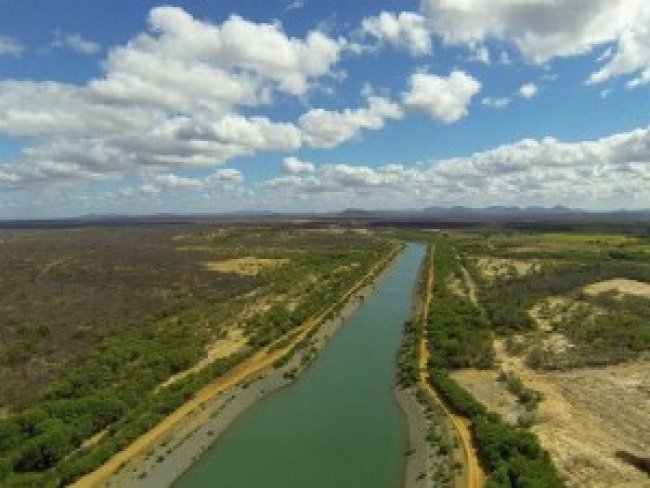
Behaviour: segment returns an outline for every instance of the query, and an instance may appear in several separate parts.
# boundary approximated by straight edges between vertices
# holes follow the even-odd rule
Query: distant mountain
[[[41,228],[70,228],[94,226],[122,226],[198,224],[230,225],[234,224],[255,225],[270,225],[283,222],[298,225],[309,225],[382,226],[451,228],[486,224],[543,222],[556,223],[567,222],[597,223],[612,222],[650,222],[650,209],[639,210],[589,211],[561,206],[546,207],[540,206],[493,206],[482,208],[476,208],[461,206],[431,206],[421,209],[383,210],[371,210],[356,208],[351,208],[338,212],[320,212],[282,213],[263,210],[252,210],[224,213],[202,214],[185,214],[163,213],[152,215],[92,214],[72,218],[25,220],[0,220],[0,229]]]
[[[546,207],[536,206],[521,207],[517,206],[493,206],[481,208],[476,208],[461,206],[444,207],[440,206],[428,207],[422,210],[424,213],[431,214],[462,215],[490,215],[494,216],[499,215],[510,215],[514,216],[521,215],[551,215],[574,214],[581,214],[586,212],[584,210],[574,209],[563,206]]]

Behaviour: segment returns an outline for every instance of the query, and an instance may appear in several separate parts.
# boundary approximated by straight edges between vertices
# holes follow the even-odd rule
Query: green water
[[[395,357],[401,339],[403,322],[408,317],[414,281],[424,253],[423,246],[412,244],[397,259],[377,288],[334,336],[315,362],[294,384],[275,393],[246,412],[224,433],[206,453],[175,485],[180,488],[214,487],[219,488],[395,488],[402,484],[406,438],[406,424],[392,392],[396,370]]]

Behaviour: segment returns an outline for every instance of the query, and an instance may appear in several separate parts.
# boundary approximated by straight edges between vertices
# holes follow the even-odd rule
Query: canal
[[[396,355],[401,339],[404,320],[408,318],[415,278],[425,251],[424,245],[410,244],[387,271],[375,289],[332,338],[313,364],[294,384],[271,395],[244,413],[174,485],[178,488],[332,488],[396,488],[402,484],[406,441],[406,424],[393,393],[396,370]]]

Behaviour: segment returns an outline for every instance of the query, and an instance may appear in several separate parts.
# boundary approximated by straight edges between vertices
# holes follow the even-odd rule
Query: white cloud
[[[366,99],[367,107],[356,109],[346,109],[340,112],[321,109],[311,109],[300,117],[299,125],[303,132],[304,140],[312,146],[320,148],[330,148],[357,137],[362,129],[370,129],[375,130],[383,128],[387,119],[397,120],[403,118],[403,111],[399,105],[383,97],[368,95]]]
[[[309,162],[302,161],[295,157],[291,156],[292,157],[284,157],[282,165],[282,169],[284,173],[293,175],[303,173],[313,173],[315,169],[315,165]]]
[[[160,34],[156,38],[146,35],[136,39],[130,47],[138,49],[145,53],[155,52],[156,57],[186,60],[204,63],[208,66],[222,68],[231,68],[247,70],[277,82],[282,90],[294,95],[300,95],[307,90],[309,80],[325,75],[339,59],[343,45],[342,41],[332,39],[318,31],[309,32],[304,40],[288,37],[278,24],[254,23],[234,15],[219,26],[196,20],[179,7],[156,7],[151,12],[149,18],[153,32]]]
[[[519,96],[526,99],[530,99],[534,97],[538,94],[538,87],[534,83],[531,82],[523,84],[518,91]]]
[[[237,185],[243,182],[244,178],[240,171],[232,168],[222,168],[209,175],[201,178],[181,176],[173,173],[166,173],[154,174],[146,177],[141,185],[136,188],[128,188],[124,190],[128,193],[135,191],[146,194],[157,194],[167,191],[194,191],[214,188],[215,186],[232,185]]]
[[[637,76],[628,82],[626,85],[629,88],[636,88],[642,85],[650,84],[650,68],[646,68]]]
[[[216,139],[223,143],[241,145],[257,151],[272,150],[281,150],[286,151],[298,149],[301,144],[301,138],[299,130],[291,123],[275,123],[263,117],[255,117],[249,118],[239,115],[227,115],[212,126]]]
[[[620,75],[638,75],[629,82],[629,88],[645,84],[650,77],[645,70],[650,69],[650,4],[645,0],[461,0],[421,0],[420,12],[383,13],[362,21],[362,31],[384,42],[408,49],[414,54],[430,53],[432,36],[439,36],[446,44],[467,46],[471,53],[470,60],[489,61],[489,53],[484,43],[490,41],[513,44],[527,61],[540,65],[559,57],[567,57],[585,54],[601,46],[607,46],[598,61],[607,63],[589,77],[589,83],[599,83]],[[500,53],[501,64],[510,64],[511,60],[507,50]]]
[[[111,52],[107,61],[107,77],[92,83],[91,87],[96,93],[111,102],[129,104],[135,101],[176,109],[210,110],[217,112],[229,111],[233,105],[256,105],[269,102],[271,93],[275,89],[297,96],[305,93],[314,79],[330,74],[331,67],[338,62],[344,41],[334,40],[317,31],[309,32],[304,40],[288,37],[277,24],[258,24],[233,15],[219,26],[196,20],[179,7],[156,7],[149,14],[150,32],[139,35],[128,44]]]
[[[231,168],[221,168],[216,171],[208,177],[208,181],[214,181],[222,183],[226,182],[235,183],[241,183],[244,179],[242,173],[238,170]]]
[[[123,45],[111,49],[103,65],[105,74],[82,85],[48,82],[0,80],[0,135],[23,138],[27,145],[19,156],[0,165],[2,173],[20,175],[20,181],[47,180],[54,172],[43,170],[44,165],[64,167],[67,171],[56,175],[56,179],[94,178],[98,175],[120,176],[143,167],[166,168],[219,165],[232,158],[262,151],[294,151],[302,145],[301,130],[292,123],[273,121],[264,116],[244,115],[240,111],[270,105],[278,91],[291,96],[302,96],[323,77],[329,77],[345,46],[345,41],[332,39],[320,31],[309,31],[304,38],[288,37],[279,24],[254,23],[233,15],[220,24],[197,20],[178,7],[156,7],[149,13],[149,29]],[[89,52],[95,49],[82,38],[60,34],[59,42]]]
[[[295,0],[290,3],[289,3],[285,9],[286,11],[299,10],[305,7],[305,1],[303,0]]]
[[[422,11],[428,20],[430,29],[440,35],[447,43],[458,44],[494,39],[512,42],[528,60],[540,64],[559,56],[571,56],[588,52],[595,46],[616,40],[625,29],[642,22],[639,16],[646,2],[642,0],[613,1],[609,0],[494,0],[487,2],[483,0],[422,0]]]
[[[599,83],[620,75],[637,74],[627,85],[632,88],[650,82],[650,4],[646,4],[645,9],[637,21],[626,26],[617,41],[615,51],[602,59],[607,61],[603,67],[591,75],[588,81],[590,83]]]
[[[488,107],[496,109],[501,109],[507,107],[511,103],[511,99],[508,97],[486,97],[481,100],[482,104]]]
[[[190,189],[201,188],[205,183],[200,179],[184,177],[173,174],[162,174],[154,176],[153,183],[157,188],[184,189]]]
[[[57,31],[55,34],[55,38],[51,45],[58,48],[67,48],[79,54],[90,55],[96,54],[101,50],[102,46],[98,43],[84,38],[79,34],[73,34]]]
[[[470,45],[470,56],[468,60],[482,63],[487,65],[491,65],[491,58],[489,49],[483,45],[478,44],[476,45]]]
[[[17,40],[13,38],[4,36],[0,36],[0,56],[10,56],[17,57],[21,56],[24,50],[24,46]]]
[[[646,191],[650,184],[650,126],[596,140],[567,143],[548,138],[538,140],[528,139],[464,157],[445,159],[408,167],[401,165],[389,165],[378,168],[345,164],[327,164],[319,166],[314,173],[273,179],[263,184],[269,203],[289,199],[299,199],[317,208],[343,208],[356,205],[372,208],[409,207],[437,204],[486,206],[491,205],[555,205],[560,204],[588,208],[646,208],[650,206],[650,194]]]
[[[411,75],[409,82],[409,90],[403,94],[403,102],[406,108],[426,113],[431,117],[446,123],[452,123],[464,117],[468,112],[467,108],[473,96],[480,91],[481,85],[476,79],[461,71],[453,71],[447,78],[431,74],[417,73]]]
[[[378,16],[366,18],[362,21],[361,30],[365,34],[376,38],[379,42],[389,44],[399,48],[405,49],[413,55],[422,55],[431,53],[431,35],[426,26],[426,19],[417,13],[409,12],[402,12],[398,14],[387,12],[381,12]]]

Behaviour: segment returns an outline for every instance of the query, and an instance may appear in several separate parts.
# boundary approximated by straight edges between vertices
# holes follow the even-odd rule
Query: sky
[[[0,219],[49,218],[95,214],[216,213],[238,211],[318,212],[347,209],[413,209],[431,206],[566,206],[591,210],[650,208],[650,3],[645,0],[459,0],[386,1],[366,0],[192,0],[164,3],[147,0],[0,0]]]

